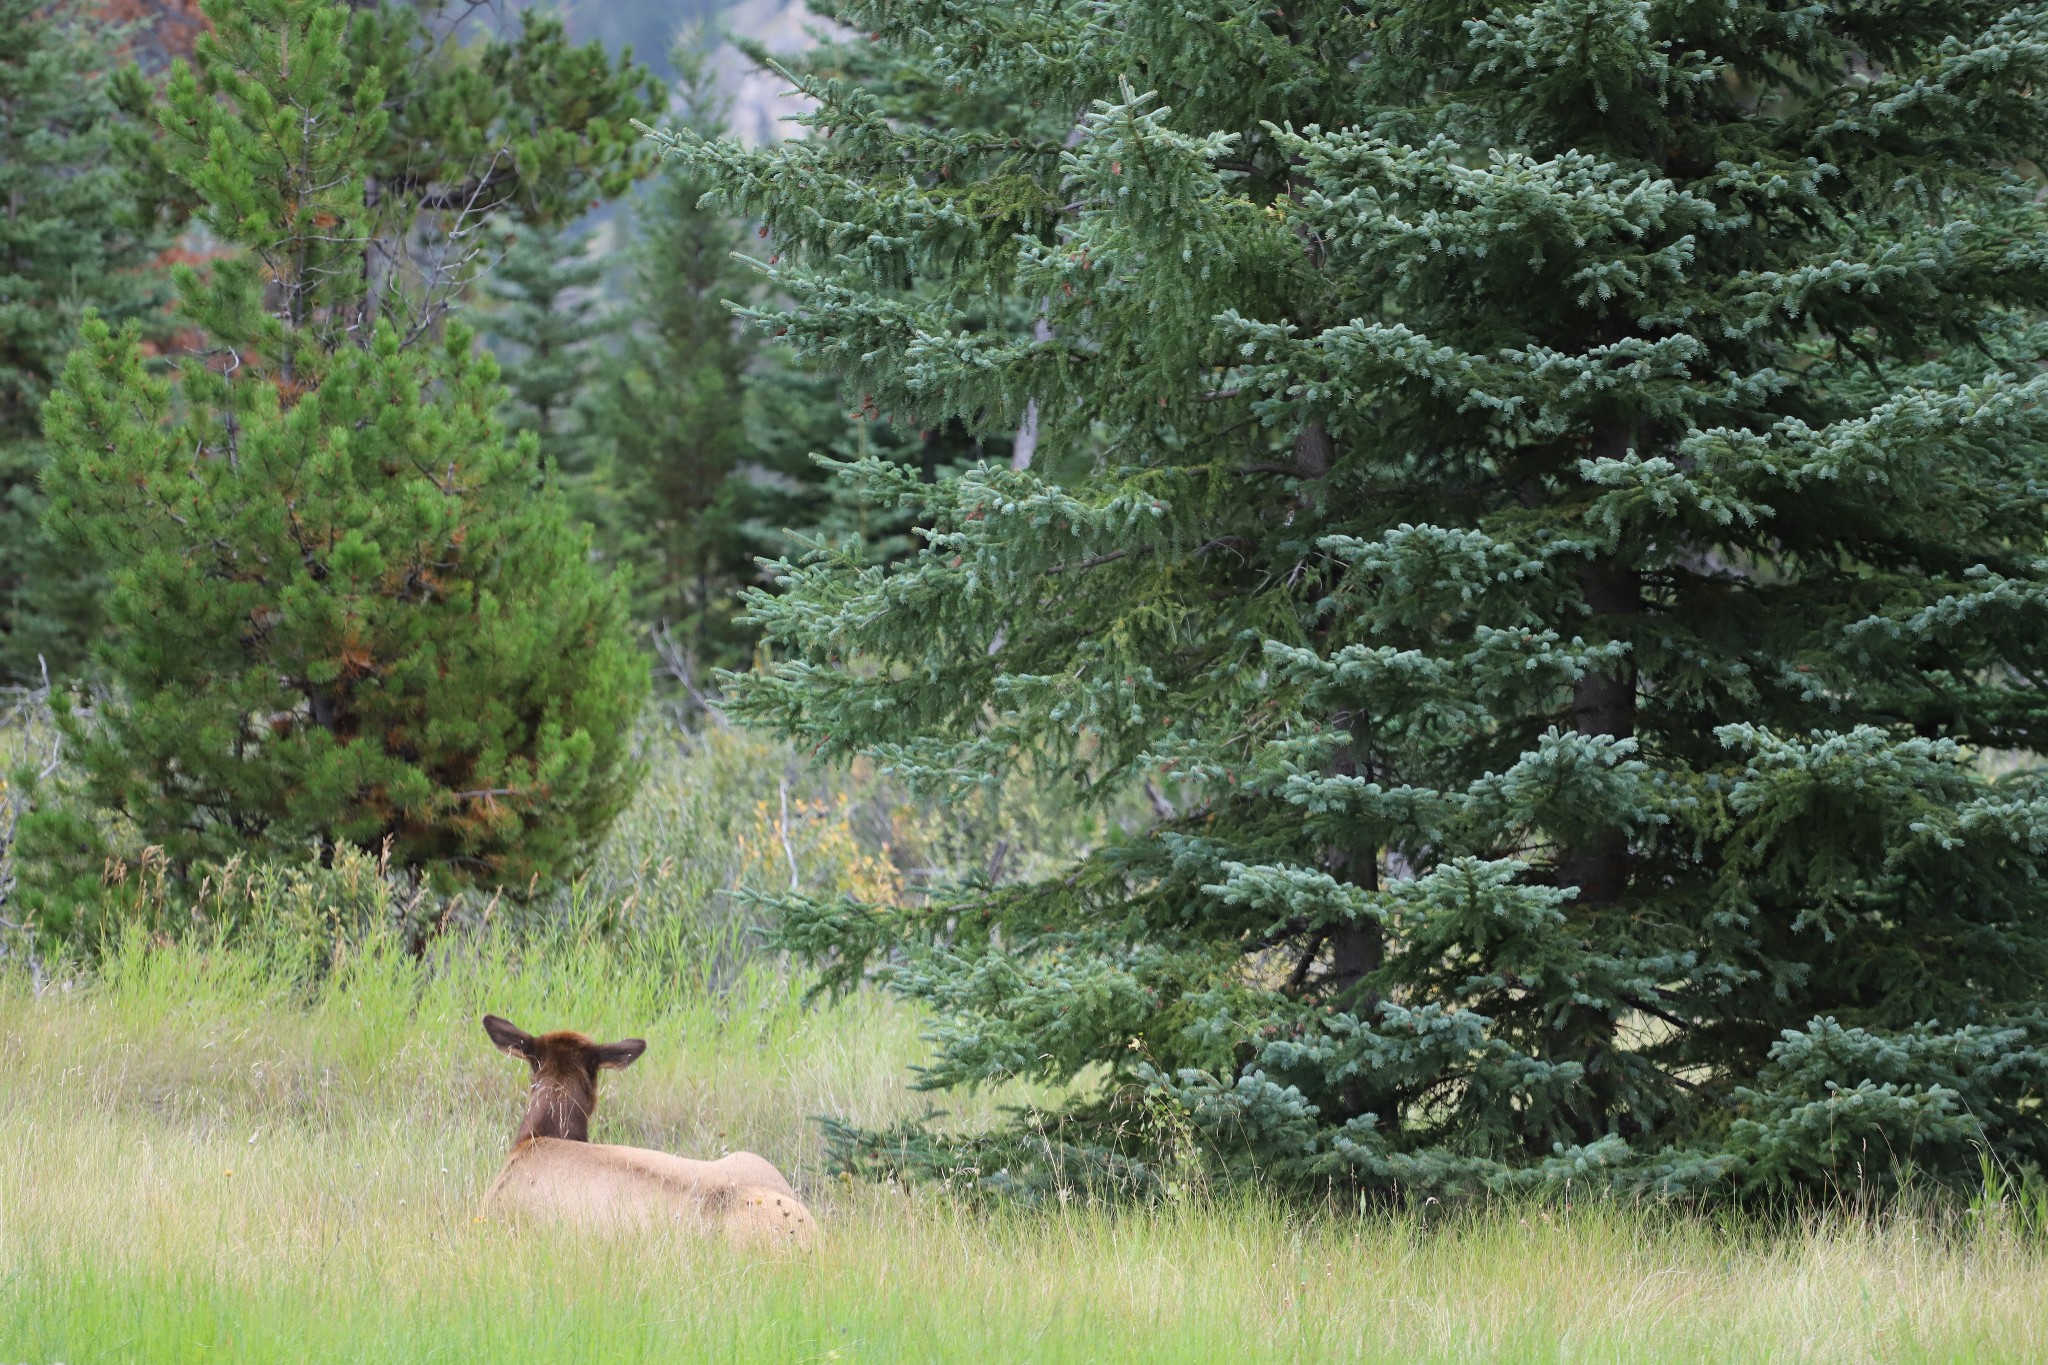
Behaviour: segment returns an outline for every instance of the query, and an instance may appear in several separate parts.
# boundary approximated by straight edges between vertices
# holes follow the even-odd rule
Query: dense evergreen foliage
[[[93,808],[119,814],[177,870],[245,850],[286,857],[362,845],[447,882],[524,887],[575,870],[630,789],[629,733],[647,682],[614,585],[598,570],[532,435],[508,442],[494,414],[504,391],[469,329],[431,314],[449,271],[395,272],[393,242],[419,243],[429,228],[390,216],[398,184],[427,215],[440,191],[393,171],[395,87],[353,61],[370,18],[324,0],[215,0],[194,70],[174,66],[161,119],[165,165],[233,256],[177,274],[179,320],[197,334],[166,382],[146,372],[137,332],[89,319],[48,409],[50,528],[100,558],[111,583],[99,669],[114,688],[87,713],[74,702],[59,711],[68,751]],[[87,811],[49,800],[23,823],[24,903],[57,933],[90,904],[109,855]],[[518,154],[501,203],[541,214],[603,178],[603,147],[543,129]]]
[[[634,574],[636,615],[653,626],[677,632],[698,661],[744,666],[746,643],[734,621],[739,587],[752,578],[751,556],[766,548],[746,545],[745,478],[738,474],[752,451],[747,419],[747,376],[759,360],[759,342],[738,332],[724,300],[750,297],[757,284],[734,259],[747,233],[741,220],[698,203],[708,186],[672,169],[654,179],[633,210],[634,235],[625,270],[624,344],[592,400],[606,453],[603,515],[610,549]],[[723,131],[722,112],[705,63],[679,52],[671,60],[683,68],[676,114],[715,135]]]
[[[2048,378],[2041,374],[2048,229],[2037,181],[2048,128],[2048,7],[1575,0],[1150,4],[1137,0],[848,0],[839,15],[933,90],[1011,109],[1009,128],[919,116],[890,89],[811,79],[813,137],[757,150],[670,133],[668,150],[769,231],[784,308],[760,314],[804,355],[847,368],[878,410],[1004,439],[1035,406],[1041,459],[932,482],[878,460],[844,469],[861,496],[914,513],[921,548],[889,568],[826,549],[782,566],[779,593],[752,597],[777,661],[734,686],[733,710],[828,752],[867,752],[937,791],[1003,781],[1028,756],[1057,765],[1084,795],[1164,772],[1175,811],[1150,831],[1029,884],[968,887],[917,905],[785,902],[779,934],[843,987],[870,973],[937,1011],[927,1086],[1084,1080],[1073,1103],[973,1140],[842,1132],[847,1155],[1019,1183],[1125,1172],[1171,1151],[1225,1171],[1411,1191],[1571,1179],[1672,1189],[1807,1190],[2048,1160],[2048,789],[2039,770],[2048,574]],[[991,297],[1042,312],[1043,327],[992,324]]]
[[[134,36],[76,8],[7,0],[0,51],[0,160],[11,210],[0,221],[0,309],[5,309],[6,353],[0,360],[0,678],[32,678],[45,662],[61,676],[83,666],[104,593],[88,556],[38,530],[39,408],[87,306],[116,321],[141,316],[152,326],[145,343],[163,342],[163,275],[143,268],[167,243],[164,229],[195,207],[194,190],[166,172],[164,144],[152,147],[137,125],[152,95],[138,70],[119,69],[113,41]],[[559,17],[531,9],[479,41],[463,27],[472,7],[444,0],[353,6],[343,39],[347,62],[334,73],[345,100],[375,69],[383,118],[376,144],[362,146],[361,248],[373,281],[365,298],[410,337],[432,331],[500,252],[491,223],[513,215],[544,230],[619,192],[649,168],[629,124],[659,106],[644,70],[593,45],[572,46]]]
[[[781,347],[735,318],[734,308],[761,304],[765,290],[750,257],[773,252],[756,224],[703,200],[711,181],[681,165],[671,165],[635,203],[625,287],[625,343],[591,396],[592,419],[603,451],[596,502],[600,541],[634,576],[636,613],[659,635],[673,665],[707,681],[714,668],[746,668],[754,658],[756,631],[744,619],[743,593],[768,581],[760,565],[817,537],[876,560],[903,552],[905,526],[894,510],[864,505],[818,465],[814,456],[868,454],[895,462],[925,461],[938,445],[851,408],[835,370],[794,364]],[[679,76],[671,101],[672,120],[709,139],[725,133],[724,99],[704,50],[679,48],[670,59]]]
[[[336,74],[356,116],[381,113],[378,135],[362,145],[360,225],[368,242],[369,300],[412,332],[432,329],[506,246],[505,221],[559,228],[596,203],[621,195],[649,166],[630,125],[659,107],[658,93],[628,52],[615,61],[597,44],[571,45],[560,17],[543,9],[522,9],[515,28],[474,41],[461,24],[475,8],[455,0],[389,1],[350,12],[343,36],[348,66]],[[378,99],[365,100],[356,89],[375,72]]]
[[[538,223],[522,224],[508,234],[512,239],[486,282],[485,293],[496,306],[487,321],[486,334],[498,359],[509,394],[504,419],[511,432],[533,431],[543,456],[576,480],[591,474],[593,438],[589,399],[603,360],[602,341],[613,326],[598,292],[606,265],[589,253],[588,235]]]
[[[0,0],[0,281],[0,684],[37,679],[46,666],[60,675],[76,667],[98,618],[99,584],[89,559],[65,550],[41,532],[38,477],[45,457],[39,413],[87,307],[122,321],[153,316],[165,293],[163,275],[148,268],[168,238],[138,174],[136,109],[147,96],[133,76],[118,76],[112,32],[70,3],[52,7],[41,0]]]

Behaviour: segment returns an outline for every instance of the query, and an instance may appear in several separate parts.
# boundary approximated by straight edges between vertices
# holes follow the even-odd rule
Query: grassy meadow
[[[921,816],[858,775],[827,779],[757,743],[718,734],[652,739],[650,786],[584,883],[537,909],[469,899],[442,903],[380,877],[367,860],[322,873],[227,869],[210,883],[191,931],[131,933],[94,966],[0,961],[0,1361],[1228,1361],[2048,1360],[2048,1240],[2003,1211],[1856,1215],[1772,1225],[1563,1200],[1396,1214],[1286,1208],[1257,1195],[1192,1195],[1154,1209],[970,1210],[936,1191],[847,1184],[825,1170],[814,1115],[881,1123],[925,1107],[905,1077],[920,1048],[915,1014],[878,994],[810,1008],[799,977],[748,947],[733,887],[805,885],[901,892],[994,837],[1043,850],[1091,831],[1037,811]],[[525,1069],[490,1048],[476,1021],[488,1009],[525,1025],[649,1039],[644,1059],[605,1078],[593,1137],[705,1156],[747,1147],[781,1164],[820,1218],[821,1243],[810,1255],[745,1254],[678,1232],[601,1236],[479,1221],[478,1204],[521,1114]],[[985,1094],[951,1105],[966,1123],[1007,1097]],[[422,916],[435,931],[414,956]]]

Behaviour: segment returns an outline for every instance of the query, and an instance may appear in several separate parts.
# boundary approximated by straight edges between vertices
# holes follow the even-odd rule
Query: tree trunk
[[[1019,471],[1027,470],[1031,465],[1039,438],[1040,408],[1038,400],[1035,396],[1028,399],[1013,440],[1011,467]],[[1052,340],[1053,332],[1043,313],[1045,305],[1041,303],[1041,316],[1035,319],[1033,327],[1033,339],[1036,344]]]
[[[1327,476],[1334,465],[1334,442],[1325,425],[1319,420],[1311,420],[1303,426],[1296,439],[1294,450],[1296,464],[1303,479],[1321,479]]]
[[[1015,471],[1029,470],[1037,446],[1040,420],[1038,400],[1034,397],[1028,400],[1013,439],[1011,466]]]
[[[1625,657],[1609,666],[1609,671],[1585,674],[1574,684],[1571,707],[1574,728],[1580,735],[1625,738],[1635,735],[1637,680],[1633,660]],[[1606,832],[1585,847],[1572,850],[1557,868],[1561,884],[1578,886],[1580,905],[1606,905],[1618,901],[1626,889],[1630,862],[1625,837],[1617,830]],[[1610,638],[1626,628],[1627,619],[1641,616],[1644,609],[1639,578],[1634,569],[1610,559],[1594,559],[1579,569],[1577,577],[1595,629]],[[1631,446],[1633,433],[1624,426],[1597,430],[1591,446],[1595,458],[1620,458]]]
[[[1552,1031],[1547,1053],[1554,1058],[1579,1060],[1586,1068],[1582,1101],[1568,1106],[1563,1116],[1564,1135],[1579,1143],[1593,1143],[1610,1130],[1622,1102],[1611,1063],[1617,1023],[1605,1009],[1575,1005]],[[1632,860],[1625,835],[1618,829],[1606,829],[1566,854],[1556,868],[1556,883],[1580,889],[1572,913],[1594,918],[1620,901],[1627,892]],[[1587,673],[1574,684],[1570,709],[1575,731],[1581,735],[1629,738],[1636,732],[1637,679],[1633,658],[1624,656],[1599,673]],[[1640,578],[1634,569],[1611,558],[1597,558],[1584,565],[1576,574],[1589,612],[1592,638],[1613,638],[1628,629],[1629,619],[1644,614]],[[1595,458],[1621,458],[1633,444],[1633,432],[1624,426],[1596,430],[1591,448]],[[1532,1132],[1532,1143],[1546,1145],[1548,1137]]]
[[[1320,984],[1326,1000],[1362,1016],[1369,1016],[1379,1001],[1374,993],[1359,997],[1359,983],[1384,961],[1384,932],[1376,922],[1332,925],[1324,936],[1310,943],[1306,951],[1312,957],[1328,947],[1330,967]],[[1323,847],[1319,860],[1326,871],[1339,880],[1372,892],[1379,888],[1378,847],[1372,842],[1355,840]],[[1330,761],[1329,770],[1334,775],[1371,776],[1372,766],[1369,746],[1370,718],[1361,712],[1347,711],[1332,717],[1333,724],[1347,735],[1346,747]],[[1334,441],[1322,420],[1310,420],[1299,431],[1294,447],[1295,463],[1303,480],[1325,480],[1335,466]]]
[[[1376,992],[1360,992],[1360,982],[1384,963],[1384,931],[1377,922],[1367,921],[1330,926],[1327,937],[1330,954],[1329,971],[1325,982],[1327,1001],[1368,1019],[1380,1000]],[[1380,889],[1378,846],[1372,841],[1356,840],[1324,848],[1322,864],[1334,878],[1369,892]],[[1358,712],[1344,712],[1334,719],[1349,738],[1345,750],[1329,765],[1334,775],[1372,777],[1368,739],[1370,718]]]

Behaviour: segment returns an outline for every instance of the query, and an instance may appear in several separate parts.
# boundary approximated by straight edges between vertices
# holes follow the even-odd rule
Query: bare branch
[[[1046,575],[1089,569],[1120,560],[1132,555],[1142,555],[1150,552],[1155,548],[1151,543],[1133,548],[1116,550],[1071,563],[1056,564],[1041,571]]]
[[[798,868],[789,834],[788,823],[788,781],[785,775],[778,783],[780,807],[777,829],[785,852],[790,874],[790,893],[799,891],[800,883]]]
[[[1151,805],[1157,818],[1161,820],[1172,820],[1177,818],[1177,811],[1169,799],[1164,796],[1152,779],[1148,778],[1142,784],[1144,793]]]
[[[1305,982],[1308,974],[1319,957],[1329,933],[1327,927],[1317,930],[1308,943],[1291,974],[1285,988],[1286,994],[1293,994],[1299,991]]]
[[[723,715],[715,698],[706,695],[697,685],[695,661],[688,648],[675,639],[671,627],[665,622],[651,633],[657,656],[672,679],[680,685],[692,704],[709,717],[720,729],[730,729],[730,723]]]

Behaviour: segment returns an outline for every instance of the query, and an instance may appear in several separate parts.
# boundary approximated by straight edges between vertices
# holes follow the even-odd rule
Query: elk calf
[[[529,1063],[533,1074],[527,1109],[505,1166],[485,1196],[486,1210],[604,1226],[686,1221],[721,1230],[737,1242],[809,1245],[815,1233],[814,1220],[779,1171],[767,1160],[751,1153],[734,1153],[713,1161],[692,1160],[653,1150],[587,1141],[599,1070],[626,1068],[646,1050],[640,1038],[599,1045],[581,1033],[563,1031],[533,1036],[497,1016],[485,1015],[481,1023],[498,1048]]]

